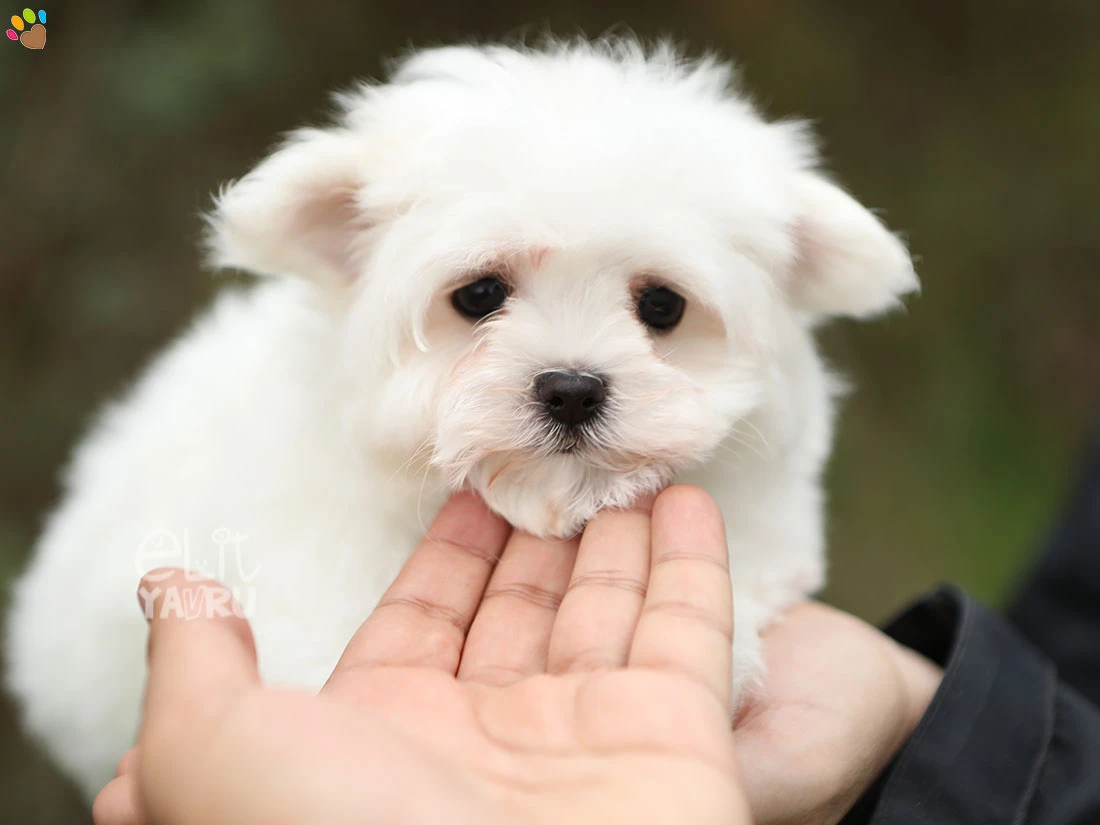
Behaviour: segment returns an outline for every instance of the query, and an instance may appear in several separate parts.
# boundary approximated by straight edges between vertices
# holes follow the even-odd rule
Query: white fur
[[[155,566],[184,563],[225,578],[250,611],[265,679],[316,688],[322,684],[348,638],[375,604],[450,489],[470,484],[514,524],[540,534],[571,534],[601,507],[622,505],[675,479],[700,484],[718,499],[726,518],[736,599],[736,682],[741,690],[759,670],[758,631],[779,609],[823,585],[820,474],[831,436],[831,382],[814,349],[810,330],[826,314],[864,315],[887,308],[917,284],[906,250],[870,213],[815,171],[815,152],[802,124],[765,122],[731,85],[730,68],[714,60],[686,62],[669,49],[621,41],[552,44],[541,49],[455,47],[421,52],[404,62],[388,85],[366,85],[343,97],[336,125],[296,133],[248,176],[222,193],[210,226],[215,261],[273,277],[250,290],[230,292],[152,365],[132,391],[103,415],[78,450],[66,477],[66,490],[13,597],[7,683],[24,707],[26,725],[89,795],[97,791],[134,738],[142,688],[145,626],[133,599],[139,574]],[[534,375],[561,366],[601,372],[609,378],[609,410],[588,445],[571,454],[553,452],[554,435],[529,395]],[[458,316],[447,300],[451,289],[489,270],[506,274],[515,291],[503,312],[475,326]],[[689,298],[684,322],[668,335],[652,335],[634,316],[630,291],[646,278],[672,286]]]

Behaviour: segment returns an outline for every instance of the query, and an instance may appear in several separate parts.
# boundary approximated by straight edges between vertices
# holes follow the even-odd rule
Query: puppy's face
[[[570,535],[603,506],[622,506],[668,482],[678,470],[709,457],[761,403],[782,404],[795,377],[784,364],[814,318],[831,313],[865,314],[885,308],[916,282],[905,250],[864,208],[814,173],[803,129],[765,123],[729,89],[727,68],[711,63],[685,65],[667,50],[649,54],[622,43],[610,48],[576,45],[545,53],[463,48],[425,52],[407,62],[389,86],[364,89],[344,100],[346,112],[339,128],[303,132],[223,195],[212,223],[218,262],[268,273],[292,273],[324,283],[343,309],[344,365],[363,438],[410,461],[435,465],[453,487],[469,484],[514,525],[544,535]]]
[[[508,250],[436,291],[422,330],[427,352],[410,350],[387,386],[404,389],[411,383],[433,391],[425,401],[416,437],[424,436],[431,445],[431,459],[454,485],[469,483],[514,524],[537,533],[564,535],[576,530],[601,506],[628,504],[640,493],[658,488],[678,469],[709,454],[738,417],[751,409],[756,390],[752,359],[732,351],[719,315],[696,283],[611,249],[535,247]],[[397,394],[382,418],[405,429],[411,402]]]

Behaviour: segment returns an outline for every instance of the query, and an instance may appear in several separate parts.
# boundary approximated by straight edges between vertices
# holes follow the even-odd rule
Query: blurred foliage
[[[906,313],[869,325],[840,324],[823,334],[825,350],[856,387],[846,404],[830,479],[833,601],[874,620],[938,578],[954,579],[993,603],[1001,600],[1055,514],[1079,441],[1100,401],[1100,236],[1096,200],[1100,168],[1100,7],[1095,0],[934,0],[897,4],[850,0],[704,0],[684,5],[645,0],[541,5],[523,0],[406,0],[402,3],[116,0],[90,3],[48,3],[48,46],[36,53],[7,42],[0,49],[0,416],[0,584],[21,566],[56,490],[56,472],[93,409],[125,386],[142,363],[208,300],[219,284],[198,266],[199,215],[219,182],[245,172],[282,130],[322,117],[330,91],[382,70],[384,59],[412,45],[543,31],[597,34],[623,23],[644,35],[670,34],[697,49],[713,48],[740,61],[747,83],[770,115],[805,115],[817,121],[830,169],[909,237],[925,286]],[[74,797],[18,735],[10,708],[0,713],[0,820],[29,824],[87,821]]]

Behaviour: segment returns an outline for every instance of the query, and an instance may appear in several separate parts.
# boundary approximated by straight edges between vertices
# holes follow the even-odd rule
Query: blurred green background
[[[671,34],[697,49],[713,48],[740,61],[747,83],[769,114],[810,116],[818,123],[830,169],[909,238],[925,288],[906,313],[870,325],[838,324],[823,335],[825,350],[858,388],[846,403],[830,478],[832,568],[831,601],[875,620],[936,579],[954,579],[994,604],[1004,599],[1056,513],[1082,439],[1100,405],[1100,190],[1100,5],[1094,0],[925,0],[921,2],[717,0],[696,3],[462,0],[262,2],[258,0],[97,0],[93,3],[47,3],[48,47],[37,53],[0,39],[0,594],[23,563],[56,489],[57,471],[93,409],[124,387],[139,367],[217,290],[220,279],[198,268],[199,213],[220,181],[243,174],[282,131],[322,116],[331,90],[380,71],[384,59],[414,45],[543,31],[597,34],[621,23],[644,35]],[[0,704],[0,821],[33,824],[89,821],[72,794],[17,732],[11,707]],[[14,0],[3,20],[25,4]]]

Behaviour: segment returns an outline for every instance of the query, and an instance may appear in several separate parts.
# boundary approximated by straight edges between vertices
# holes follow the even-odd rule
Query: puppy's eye
[[[488,276],[480,279],[458,289],[453,292],[451,298],[452,305],[462,315],[472,320],[479,320],[501,308],[508,296],[508,289],[502,280],[494,276]]]
[[[669,288],[661,286],[653,286],[647,288],[639,295],[637,303],[637,313],[640,320],[652,329],[662,331],[672,330],[682,319],[685,307],[685,301],[683,297]]]

